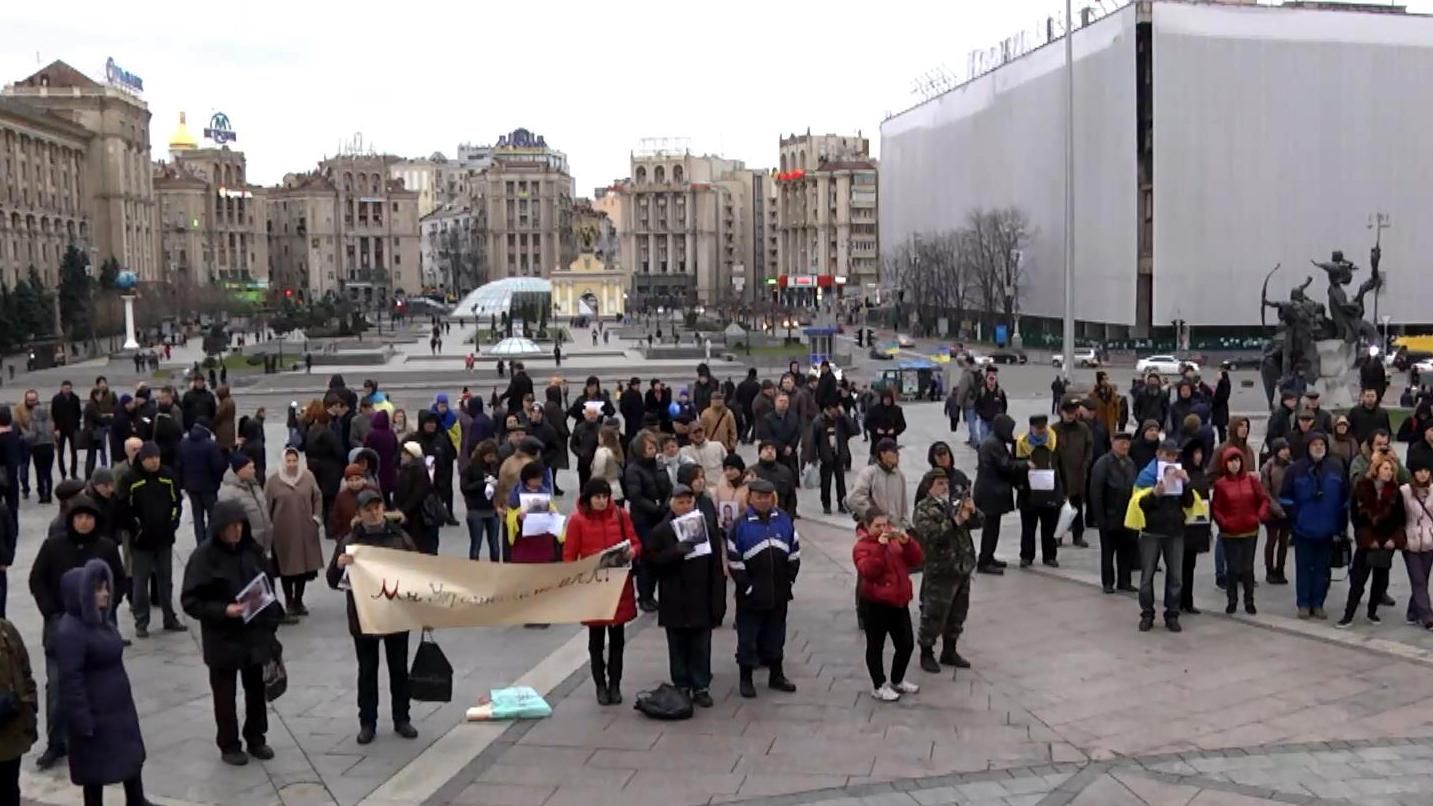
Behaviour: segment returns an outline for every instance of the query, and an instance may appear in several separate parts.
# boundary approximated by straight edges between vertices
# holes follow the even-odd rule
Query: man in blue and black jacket
[[[1329,573],[1334,538],[1342,532],[1348,520],[1349,491],[1346,471],[1341,460],[1328,455],[1328,438],[1324,432],[1313,429],[1305,438],[1305,456],[1292,464],[1285,474],[1279,499],[1290,521],[1296,562],[1296,600],[1299,618],[1327,619],[1324,605],[1329,586]]]
[[[748,507],[746,513],[732,525],[727,540],[728,565],[736,588],[736,625],[738,637],[737,659],[740,669],[740,692],[742,697],[754,698],[753,670],[760,663],[769,669],[769,688],[792,693],[797,688],[784,674],[782,666],[788,605],[800,565],[800,543],[792,519],[776,506],[776,489],[768,480],[757,478],[748,484]]]

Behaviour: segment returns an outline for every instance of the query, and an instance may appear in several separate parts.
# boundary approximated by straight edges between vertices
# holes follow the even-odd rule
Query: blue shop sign
[[[135,92],[143,92],[143,81],[141,77],[121,68],[111,56],[106,62],[105,69],[106,80],[111,84]]]
[[[204,136],[220,145],[237,140],[237,135],[232,129],[229,119],[225,113],[217,112],[211,117],[208,127],[204,129]]]

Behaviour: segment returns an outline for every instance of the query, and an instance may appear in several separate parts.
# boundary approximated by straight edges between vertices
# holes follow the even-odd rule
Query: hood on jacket
[[[1015,422],[1013,418],[1006,414],[1000,414],[995,417],[992,423],[992,431],[1003,443],[1010,444],[1014,442],[1014,436]]]
[[[380,463],[380,459],[378,453],[371,448],[363,447],[353,449],[349,452],[348,459],[348,464],[362,464],[365,460],[371,463],[372,469],[376,471]]]
[[[390,421],[388,412],[380,410],[374,412],[371,418],[371,430],[376,431],[390,431]]]
[[[1178,400],[1190,400],[1193,395],[1194,388],[1191,382],[1187,380],[1181,380],[1176,387],[1176,396]]]
[[[1197,434],[1186,439],[1182,446],[1180,458],[1181,464],[1192,471],[1200,469],[1204,466],[1204,462],[1194,462],[1193,455],[1196,450],[1200,451],[1204,451],[1204,444],[1202,439]],[[1201,457],[1202,460],[1208,457]]]
[[[1222,473],[1226,475],[1229,474],[1229,463],[1234,458],[1239,458],[1242,462],[1245,458],[1242,450],[1239,446],[1231,445],[1224,449],[1223,453],[1219,456],[1219,466]],[[1251,468],[1245,467],[1241,471],[1245,473],[1250,472]]]
[[[932,443],[928,451],[927,457],[928,465],[933,468],[937,466],[936,461],[936,456],[938,452],[944,452],[952,456],[952,467],[954,467],[954,455],[948,443],[941,441],[937,441]]]
[[[340,374],[335,374],[331,376],[328,387],[330,390],[347,389],[343,376]]]
[[[1238,435],[1238,430],[1241,425],[1245,426],[1249,426],[1250,422],[1248,418],[1242,415],[1231,415],[1229,420],[1227,432],[1229,441],[1238,444],[1243,445],[1247,445],[1247,436],[1241,439]]]
[[[112,573],[106,562],[95,557],[86,562],[84,566],[66,571],[61,580],[61,597],[66,613],[81,620],[87,626],[99,626],[108,622],[97,606],[95,592],[102,582],[111,589],[111,606],[113,606],[114,596]]]
[[[430,409],[432,416],[438,420],[440,430],[447,431],[456,421],[457,417],[456,413],[449,402],[448,397],[445,393],[439,393],[434,397],[434,402]],[[437,408],[439,404],[447,405],[447,409],[444,413],[439,413]]]
[[[187,436],[188,439],[195,441],[202,441],[213,436],[210,430],[200,423],[196,422],[191,428]]]
[[[229,500],[216,502],[209,516],[208,527],[208,539],[212,541],[218,541],[218,536],[228,526],[235,523],[240,523],[243,527],[243,536],[240,543],[253,541],[252,535],[248,519],[243,506],[240,502]]]
[[[466,412],[471,417],[476,417],[484,413],[483,401],[480,397],[475,395],[467,400],[466,405]]]
[[[263,434],[263,427],[261,422],[257,418],[247,417],[240,426],[239,433],[247,442],[253,442],[262,443],[264,439]]]
[[[560,388],[556,386],[548,386],[545,391],[545,395],[546,401],[556,403],[560,405],[562,401],[562,392]]]

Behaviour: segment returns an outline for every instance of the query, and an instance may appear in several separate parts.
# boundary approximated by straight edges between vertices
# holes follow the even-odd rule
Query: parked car
[[[1075,365],[1080,368],[1099,368],[1103,364],[1094,348],[1079,348],[1074,351],[1073,358]],[[1051,362],[1052,367],[1061,368],[1063,364],[1063,354],[1057,353],[1052,357]]]
[[[916,346],[914,340],[910,336],[902,334],[897,334],[896,341],[899,347],[904,348],[913,348]]]
[[[888,347],[878,346],[872,346],[869,351],[869,357],[876,360],[893,360],[895,356],[895,351]]]
[[[1251,355],[1243,355],[1221,361],[1220,365],[1221,369],[1230,371],[1241,370],[1257,370],[1262,366],[1263,356],[1258,354]]]
[[[1393,366],[1400,371],[1405,371],[1414,366],[1425,362],[1433,357],[1433,353],[1419,350],[1411,350],[1407,348],[1400,348],[1393,355]]]
[[[1138,360],[1136,364],[1136,372],[1143,374],[1152,372],[1164,375],[1179,375],[1184,367],[1192,367],[1197,373],[1201,367],[1195,362],[1180,359],[1172,355],[1164,354],[1151,356]]]
[[[989,357],[989,363],[1012,365],[1023,365],[1028,364],[1028,355],[1022,351],[997,351]]]
[[[966,354],[976,367],[984,367],[995,363],[993,356],[976,353],[972,351]]]
[[[1433,371],[1433,358],[1426,358],[1411,365],[1412,369],[1416,370],[1421,378]]]

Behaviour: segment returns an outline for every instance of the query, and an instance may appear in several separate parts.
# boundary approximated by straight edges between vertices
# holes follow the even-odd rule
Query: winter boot
[[[943,650],[939,660],[941,664],[945,665],[952,666],[958,669],[967,669],[971,668],[971,664],[962,656],[958,652],[954,643],[943,645]]]
[[[926,647],[922,646],[920,652],[920,667],[924,672],[935,674],[941,672],[941,666],[937,661],[935,657],[933,647]]]
[[[747,666],[741,666],[740,671],[739,693],[744,698],[754,698],[757,696],[753,681],[753,671],[751,667]]]
[[[796,685],[786,678],[783,672],[781,661],[773,662],[769,667],[769,676],[768,685],[770,689],[788,693],[794,693],[797,689]]]

